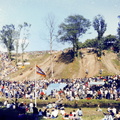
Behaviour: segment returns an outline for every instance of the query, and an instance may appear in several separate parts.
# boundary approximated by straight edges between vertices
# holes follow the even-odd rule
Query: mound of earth
[[[100,59],[99,60],[95,53],[91,52],[89,53],[87,49],[84,49],[80,51],[83,53],[83,58],[77,58],[73,60],[70,55],[67,54],[67,52],[64,52],[64,56],[62,57],[63,52],[61,51],[56,52],[51,55],[49,54],[41,54],[37,56],[35,56],[31,58],[29,54],[26,55],[26,58],[28,58],[30,62],[30,65],[26,66],[25,65],[25,69],[19,70],[17,72],[18,74],[14,73],[17,75],[12,74],[11,76],[12,80],[30,80],[39,79],[43,79],[56,78],[54,79],[63,78],[77,78],[92,77],[100,75],[112,75],[120,74],[120,62],[117,58],[117,56],[115,53],[111,52],[105,51],[105,55]],[[35,74],[35,65],[37,62],[37,65],[41,67],[41,68],[46,74],[46,78],[43,77],[39,75]],[[19,74],[22,73],[22,75]],[[101,70],[101,74],[100,73]],[[87,75],[86,73],[87,71]]]

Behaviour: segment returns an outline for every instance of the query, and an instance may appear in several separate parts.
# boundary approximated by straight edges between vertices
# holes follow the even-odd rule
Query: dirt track
[[[109,52],[111,53],[106,53],[104,57],[103,55],[101,60],[100,62],[96,56],[96,54],[91,53],[87,53],[86,49],[84,52],[83,50],[84,56],[81,60],[80,58],[78,62],[79,64],[77,74],[75,72],[72,76],[72,78],[83,78],[87,75],[87,77],[92,77],[98,75],[99,75],[100,68],[101,69],[103,74],[106,70],[108,72],[106,73],[115,74],[120,74],[120,60],[119,62],[119,66],[114,64],[113,60],[117,59],[116,54]],[[64,71],[66,67],[70,65],[71,64],[67,64],[60,62],[55,62],[60,58],[58,57],[62,54],[59,51],[58,53],[54,55],[56,56],[55,58],[53,57],[54,60],[53,61],[54,77],[54,78],[58,78],[58,75],[60,79],[60,76],[59,76],[62,71],[63,73],[63,69]],[[28,79],[35,79],[35,73],[33,68],[32,70],[25,71],[23,75],[15,77],[16,78],[12,78],[15,80],[19,80],[23,79],[21,80]],[[47,74],[48,75],[50,74],[51,66],[51,62],[50,55],[49,57],[45,59],[42,63],[38,63],[38,64]],[[38,79],[43,78],[37,75],[36,78]],[[85,74],[86,70],[88,70],[88,76],[86,73]],[[34,68],[34,66],[32,67]]]

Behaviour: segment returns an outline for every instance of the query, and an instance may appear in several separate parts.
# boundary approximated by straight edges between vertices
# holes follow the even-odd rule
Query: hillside
[[[117,56],[116,54],[109,51],[105,51],[105,55],[103,56],[102,57],[99,61],[95,54],[91,52],[89,54],[87,49],[84,49],[80,51],[82,52],[84,57],[79,59],[77,58],[73,60],[71,56],[71,55],[66,52],[62,53],[61,51],[53,53],[51,61],[51,55],[46,53],[42,54],[32,54],[26,53],[24,57],[24,59],[28,59],[30,63],[30,65],[26,65],[25,68],[19,68],[19,70],[13,74],[11,74],[9,75],[12,80],[29,80],[40,79],[44,79],[42,76],[35,74],[35,64],[36,64],[45,72],[47,76],[46,79],[52,78],[51,77],[51,69],[53,65],[53,78],[77,78],[92,77],[100,75],[100,69],[101,71],[102,69],[102,73],[101,75],[111,75],[120,74],[120,62],[117,58]],[[86,69],[88,72],[88,74],[86,74]],[[52,60],[54,62],[51,62]]]

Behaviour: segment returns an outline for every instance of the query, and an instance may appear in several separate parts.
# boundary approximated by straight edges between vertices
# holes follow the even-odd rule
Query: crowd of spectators
[[[4,106],[8,107],[6,108],[18,109],[20,112],[19,117],[23,117],[25,113],[29,110],[29,112],[34,113],[34,112],[40,117],[40,115],[45,118],[52,118],[57,117],[59,110],[59,112],[63,117],[63,119],[70,119],[77,120],[81,119],[81,116],[78,116],[78,114],[72,115],[73,111],[69,112],[71,113],[66,113],[65,110],[65,108],[60,107],[55,103],[49,103],[46,107],[45,112],[46,110],[46,115],[44,115],[42,110],[38,110],[32,102],[31,102],[28,104],[19,103],[18,104],[17,99],[22,98],[26,98],[31,100],[35,99],[35,92],[36,94],[36,98],[39,99],[47,100],[50,98],[55,98],[59,100],[60,98],[65,99],[71,101],[82,99],[109,99],[118,100],[120,97],[120,75],[114,75],[116,76],[96,77],[87,78],[79,79],[81,78],[75,79],[54,79],[47,80],[27,81],[18,81],[20,82],[14,81],[4,80],[0,80],[0,97],[4,97],[7,99],[15,99],[17,100],[12,103],[8,103],[10,102],[6,100],[4,103]],[[48,86],[51,84],[55,84],[56,83],[58,84],[65,83],[66,85],[63,89],[57,90],[53,88],[53,90],[51,90],[50,95],[46,94]],[[120,117],[119,112],[115,114],[114,113],[114,117]],[[97,84],[98,83],[102,81],[105,84]],[[89,84],[92,82],[97,83],[93,85]],[[32,115],[36,118],[36,114]],[[107,113],[104,117],[108,117]],[[112,114],[111,117],[109,114],[109,117],[113,118]],[[110,115],[113,112],[109,112]],[[22,111],[22,115],[21,113]]]
[[[18,115],[19,120],[29,120],[28,118],[28,114],[25,113],[31,113],[31,116],[29,116],[33,119],[31,120],[37,120],[42,118],[47,119],[52,119],[57,118],[59,117],[63,119],[76,120],[82,120],[82,117],[84,114],[81,108],[78,108],[74,109],[74,108],[68,111],[68,109],[66,112],[66,107],[65,109],[64,104],[57,104],[56,102],[50,103],[43,107],[38,109],[32,101],[30,103],[18,102],[18,99],[14,100],[16,101],[12,100],[14,101],[10,104],[7,99],[4,103],[4,107],[6,107],[8,109],[13,109],[17,110],[19,114]],[[104,118],[101,120],[120,120],[120,111],[118,110],[114,107],[108,107],[107,111],[102,113],[104,114]],[[99,105],[97,109],[96,110],[96,111],[101,112],[102,112],[102,110]]]
[[[116,111],[118,110],[114,107],[108,107],[106,114],[105,112],[103,112],[104,116],[105,117],[101,120],[120,120],[120,111]]]
[[[1,77],[0,84],[0,97],[13,98],[22,98],[35,99],[35,94],[38,99],[48,99],[49,95],[52,99],[52,97],[56,98],[55,97],[66,99],[71,101],[76,100],[88,98],[86,99],[100,99],[104,98],[107,99],[111,99],[116,100],[120,98],[120,75],[116,75],[114,76],[96,77],[85,78],[69,79],[53,79],[45,80],[47,79],[42,80],[38,80],[35,82],[34,80],[28,81],[30,80],[25,81],[21,81],[17,82],[18,81],[3,80]],[[3,78],[12,72],[18,71],[17,70],[17,68],[12,66],[11,62],[8,58],[7,53],[4,53],[0,52],[1,67],[1,71],[5,71],[0,73]],[[47,92],[47,87],[53,83],[65,83],[66,85],[64,88],[59,90],[59,91],[55,89],[51,90],[51,94],[48,95],[46,92]],[[104,82],[104,84],[97,84],[100,81]],[[96,84],[95,84],[93,85],[89,84],[92,82],[96,82]],[[36,86],[35,84],[36,82]]]
[[[35,99],[35,91],[36,93],[36,98],[39,99],[48,99],[48,97],[55,98],[59,98],[61,97],[70,101],[82,99],[103,99],[103,98],[107,99],[111,99],[116,100],[120,98],[120,75],[117,75],[115,76],[98,77],[79,79],[64,79],[46,80],[28,81],[18,81],[20,82],[14,81],[4,80],[0,80],[0,97],[13,98],[20,98]],[[66,85],[63,89],[57,90],[53,88],[53,89],[49,95],[45,92],[47,92],[47,87],[53,83],[66,83]],[[98,84],[96,84],[103,80],[104,84],[102,85]],[[93,85],[92,85],[88,83],[92,82],[97,83]],[[36,82],[36,86],[35,84]]]
[[[67,82],[67,86],[65,87],[63,93],[64,91],[65,96],[67,99],[72,101],[73,100],[86,99],[84,98],[91,99],[101,99],[103,98],[108,99],[112,99],[117,100],[120,96],[120,77],[119,75],[117,76],[111,76],[101,77],[97,77],[81,79],[75,79],[70,82]],[[101,81],[105,83],[103,85],[97,84]],[[88,84],[91,82],[92,82],[96,83],[96,84],[92,85]]]
[[[0,73],[1,79],[2,79],[6,77],[11,73],[13,73],[17,71],[18,70],[16,66],[15,68],[14,64],[13,66],[10,59],[8,59],[8,54],[5,52],[1,52],[0,50],[0,58],[1,64],[0,68],[1,74]]]
[[[59,98],[65,99],[71,101],[82,99],[109,99],[116,100],[120,99],[120,75],[108,76],[103,76],[86,78],[66,79],[52,79],[46,80],[46,79],[34,81],[35,80],[12,81],[8,80],[4,80],[2,79],[12,72],[18,71],[17,70],[17,68],[12,66],[11,61],[10,62],[6,53],[0,53],[1,66],[0,70],[5,72],[2,72],[1,74],[0,87],[0,97],[4,97],[7,99],[11,99],[15,98],[16,100],[20,98],[24,98],[32,100],[36,98],[35,97],[38,99],[48,100],[50,98],[48,97],[54,98],[61,99]],[[50,103],[47,107],[46,105],[46,115],[44,115],[42,110],[36,110],[35,106],[32,102],[28,105],[21,103],[18,105],[17,101],[16,101],[11,104],[6,100],[4,103],[4,107],[5,106],[8,108],[19,109],[19,111],[25,114],[25,113],[28,109],[29,111],[35,113],[33,112],[40,114],[45,117],[51,117],[49,118],[56,117],[57,117],[58,109],[58,108],[54,106],[54,110],[53,108],[52,111],[49,111],[50,107]],[[53,90],[51,90],[50,94],[47,94],[47,89],[50,84],[54,84],[53,83],[64,83],[67,85],[59,90],[54,89],[54,87]],[[74,118],[79,120],[78,114],[72,115],[73,112],[69,113],[69,115],[65,113],[63,108],[59,108],[59,110],[61,114],[64,113],[63,118],[64,119],[70,118],[71,115],[73,120]],[[95,84],[89,84],[92,82],[97,83]],[[120,117],[120,116],[119,112],[118,114],[115,115]],[[105,84],[100,84],[98,83],[102,82]],[[107,112],[111,113],[110,111]]]
[[[63,104],[58,104],[54,102],[49,104],[45,106],[41,109],[41,108],[38,109],[32,101],[29,103],[28,104],[23,102],[18,102],[18,99],[17,99],[14,101],[13,99],[12,104],[11,102],[10,104],[8,100],[4,101],[4,102],[3,106],[10,110],[16,110],[18,113],[18,120],[30,120],[28,119],[28,115],[27,113],[31,114],[31,116],[32,120],[37,120],[41,118],[48,119],[53,119],[59,117],[60,115],[62,119],[77,120],[82,120],[83,113],[81,108],[71,110],[68,114],[68,111],[67,113]]]

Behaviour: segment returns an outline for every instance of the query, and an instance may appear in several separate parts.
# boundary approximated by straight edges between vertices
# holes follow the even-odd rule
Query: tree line
[[[111,48],[112,47],[115,52],[120,52],[120,21],[118,24],[118,28],[116,28],[117,35],[109,35],[105,37],[103,37],[104,34],[107,28],[107,24],[105,21],[104,17],[101,15],[99,15],[95,16],[92,22],[81,15],[69,15],[59,26],[58,31],[56,35],[54,33],[54,19],[49,18],[47,24],[50,35],[50,42],[51,52],[52,50],[52,42],[54,37],[56,37],[56,40],[59,42],[67,42],[71,44],[72,44],[72,48],[74,55],[74,57],[79,57],[80,54],[79,49],[81,48],[92,47],[96,48],[98,57],[99,56],[100,58],[102,54],[102,50]],[[9,59],[11,59],[11,53],[14,49],[16,52],[16,57],[15,61],[17,66],[18,59],[17,61],[18,52],[18,48],[21,47],[22,55],[22,64],[23,62],[23,58],[24,52],[27,47],[29,43],[28,41],[30,33],[29,32],[31,25],[26,22],[24,22],[24,23],[17,26],[17,28],[14,27],[16,26],[12,24],[10,25],[6,25],[2,27],[2,30],[0,30],[0,39],[7,49]],[[80,42],[80,37],[84,35],[90,28],[92,26],[97,33],[97,34],[96,38],[92,39],[87,39],[84,43]],[[120,16],[117,17],[120,19]]]
[[[87,19],[80,15],[75,15],[73,16],[68,16],[62,24],[60,24],[58,33],[59,35],[59,39],[57,39],[61,42],[69,42],[71,43],[73,47],[74,57],[79,57],[79,55],[80,55],[78,50],[82,48],[92,47],[96,49],[96,52],[99,57],[101,57],[102,53],[102,50],[108,49],[112,48],[115,52],[119,53],[120,49],[120,21],[118,24],[118,28],[116,28],[117,35],[109,35],[105,37],[103,37],[104,34],[107,28],[107,23],[105,21],[104,17],[101,15],[99,15],[95,16],[93,21],[91,23],[89,19]],[[84,43],[80,42],[79,41],[81,36],[86,33],[86,31],[92,26],[97,33],[97,34],[96,38],[92,39],[87,39]],[[120,18],[120,16],[117,17]]]
[[[12,24],[3,26],[2,29],[1,31],[0,29],[0,40],[3,45],[4,45],[7,50],[8,56],[9,59],[12,60],[11,55],[11,53],[13,50],[16,51],[16,57],[15,62],[17,66],[18,58],[18,51],[20,46],[22,53],[22,64],[24,64],[23,61],[24,61],[23,58],[24,52],[29,43],[28,41],[29,35],[29,29],[31,26],[31,24],[29,24],[26,22],[22,23],[24,24],[19,24],[16,28],[15,25]]]

